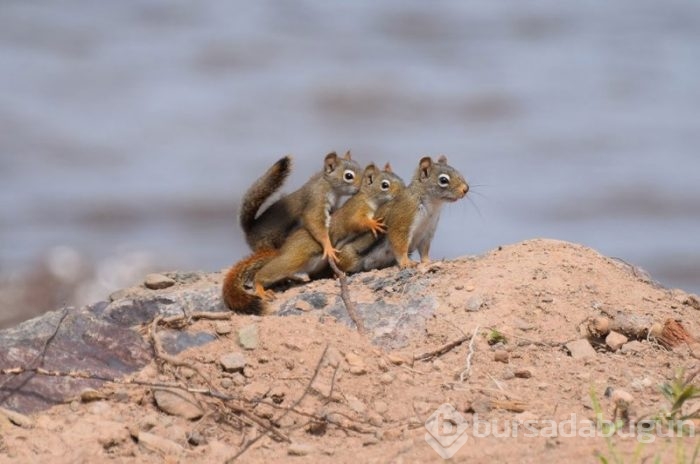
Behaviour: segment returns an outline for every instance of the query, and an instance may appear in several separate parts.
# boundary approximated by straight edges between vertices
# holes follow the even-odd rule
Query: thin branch
[[[466,335],[455,340],[445,344],[441,346],[436,349],[413,356],[413,361],[427,361],[444,354],[468,340],[474,336]]]
[[[341,297],[349,315],[355,324],[359,333],[365,335],[366,331],[364,324],[358,314],[357,308],[355,304],[351,299],[349,294],[349,290],[346,273],[339,269],[336,263],[331,258],[328,261],[332,269],[338,278],[341,289]]]
[[[474,353],[474,341],[478,332],[480,327],[477,325],[472,335],[471,340],[469,344],[468,350],[468,354],[466,360],[466,365],[464,370],[460,374],[459,379],[460,377],[460,382],[464,382],[464,380],[470,376],[471,372],[472,364],[472,360]]]

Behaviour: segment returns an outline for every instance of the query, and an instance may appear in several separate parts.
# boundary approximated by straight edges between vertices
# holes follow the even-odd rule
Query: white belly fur
[[[431,240],[435,232],[440,215],[441,205],[440,202],[427,206],[421,203],[416,214],[412,225],[409,230],[409,254],[416,250],[419,244],[427,239]]]

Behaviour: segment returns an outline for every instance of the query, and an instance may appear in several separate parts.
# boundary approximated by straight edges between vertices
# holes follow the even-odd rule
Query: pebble
[[[192,431],[189,435],[188,433],[187,439],[188,443],[193,446],[198,446],[202,445],[207,444],[207,440],[206,439],[200,432],[196,431]]]
[[[230,389],[233,385],[233,380],[229,378],[223,378],[220,383],[221,388],[224,389]]]
[[[34,420],[27,416],[23,414],[7,409],[0,407],[0,415],[7,417],[7,419],[15,425],[24,428],[34,428]]]
[[[595,351],[587,339],[580,339],[575,341],[570,342],[565,345],[569,351],[572,358],[577,359],[587,358],[597,356]]]
[[[498,362],[507,363],[509,362],[509,354],[507,351],[503,350],[496,350],[494,354],[494,360]]]
[[[397,365],[405,364],[408,362],[407,361],[405,357],[399,354],[395,353],[388,353],[387,358],[392,364]]]
[[[287,454],[291,456],[305,456],[310,454],[314,452],[315,450],[313,446],[308,444],[300,443],[293,443],[289,445],[287,450]]]
[[[215,332],[219,335],[226,335],[232,332],[232,328],[230,323],[228,322],[224,322],[220,321],[220,322],[215,323]]]
[[[390,373],[386,373],[382,374],[379,378],[380,383],[381,383],[385,385],[391,384],[394,380],[394,376]]]
[[[188,392],[180,390],[162,389],[156,389],[153,393],[156,404],[158,408],[167,413],[175,416],[182,417],[189,420],[195,420],[201,418],[204,413],[202,408],[194,396]]]
[[[527,379],[532,377],[532,371],[528,369],[519,369],[515,371],[515,377],[519,378],[523,378]]]
[[[366,405],[358,398],[352,395],[346,395],[347,404],[350,409],[359,414],[363,414],[366,410]]]
[[[239,352],[234,352],[222,356],[219,361],[224,371],[229,372],[243,372],[244,368],[247,364],[246,359],[244,354]]]
[[[145,277],[144,284],[147,288],[155,290],[160,289],[164,289],[173,286],[176,281],[164,275],[156,273],[151,273],[153,274],[149,274]]]
[[[86,388],[80,392],[80,396],[81,402],[85,403],[100,400],[105,399],[105,395],[92,388]]]
[[[383,414],[387,412],[388,410],[388,405],[385,401],[378,400],[373,403],[373,410],[379,414]]]
[[[638,353],[646,351],[649,346],[642,342],[637,340],[634,340],[624,344],[619,351],[624,354],[631,353]]]
[[[350,373],[357,375],[362,375],[367,373],[367,370],[363,360],[361,357],[351,352],[345,353],[345,358],[350,367]]]
[[[180,455],[184,450],[184,448],[175,442],[151,433],[145,432],[138,432],[138,442],[145,447],[154,451],[167,455]]]
[[[606,344],[611,351],[615,352],[619,350],[628,340],[628,338],[622,334],[614,331],[610,331],[605,339]]]
[[[472,312],[479,311],[482,307],[484,305],[484,301],[482,297],[479,295],[473,295],[467,300],[466,305],[466,310]]]
[[[305,312],[308,312],[314,309],[312,305],[307,301],[302,299],[299,299],[295,304],[295,309]]]
[[[247,350],[253,350],[257,348],[258,344],[258,328],[256,324],[251,324],[241,327],[238,331],[238,338],[240,346]]]

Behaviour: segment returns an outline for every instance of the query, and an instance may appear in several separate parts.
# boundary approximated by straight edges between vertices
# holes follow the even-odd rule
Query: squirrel
[[[376,213],[383,218],[387,230],[386,235],[377,239],[370,234],[365,234],[340,248],[338,267],[346,272],[356,272],[386,267],[397,263],[402,268],[416,266],[416,262],[410,260],[409,254],[418,249],[422,264],[430,263],[429,250],[437,225],[442,205],[446,202],[454,202],[464,197],[469,189],[469,185],[458,171],[449,165],[445,156],[440,156],[436,163],[429,157],[422,157],[410,184],[392,200],[386,203]]]
[[[323,256],[336,259],[337,255],[331,244],[327,231],[331,212],[336,210],[341,197],[355,194],[360,188],[360,166],[351,157],[349,150],[342,159],[334,151],[325,156],[323,170],[312,176],[301,188],[279,199],[268,207],[256,218],[259,209],[270,196],[279,189],[291,170],[291,157],[287,156],[280,159],[248,189],[243,198],[239,219],[248,244],[254,252],[269,249],[279,249],[293,230],[299,227],[307,229],[314,239],[323,245]]]
[[[279,250],[265,249],[257,252],[233,266],[226,275],[223,284],[223,297],[227,306],[234,311],[255,314],[262,314],[268,311],[264,303],[273,296],[267,288],[281,281],[291,278],[298,273],[319,274],[326,264],[322,246],[312,236],[308,230],[301,228],[291,234],[287,240]],[[340,246],[348,241],[365,233],[375,237],[385,232],[384,222],[376,214],[377,209],[400,193],[405,187],[402,179],[392,172],[391,166],[387,164],[381,172],[372,163],[364,169],[360,190],[331,215],[329,233],[333,246]],[[255,294],[248,293],[244,288],[244,283],[253,280]]]

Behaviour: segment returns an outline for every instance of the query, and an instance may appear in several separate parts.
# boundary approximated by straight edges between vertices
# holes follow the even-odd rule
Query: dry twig
[[[468,354],[466,360],[466,365],[464,370],[460,374],[459,379],[460,377],[460,382],[464,382],[464,380],[470,376],[471,370],[472,364],[471,364],[474,353],[474,341],[478,332],[480,327],[477,325],[471,337],[471,340],[469,344],[469,349]]]
[[[350,298],[346,274],[338,268],[337,264],[330,258],[328,261],[332,269],[338,278],[341,289],[341,297],[345,305],[347,312],[357,327],[358,332],[362,334],[366,334],[366,330],[363,322],[359,316],[356,305]]]

